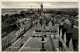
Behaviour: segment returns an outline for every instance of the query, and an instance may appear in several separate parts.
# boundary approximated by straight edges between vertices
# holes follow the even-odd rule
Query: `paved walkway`
[[[24,38],[22,40],[20,37],[17,41],[12,44],[12,46],[10,46],[10,47],[6,49],[6,51],[10,51],[9,48],[14,48],[14,49],[11,49],[11,51],[15,49],[15,48],[14,47],[18,48],[16,49],[19,50],[19,46],[21,45],[22,41],[27,41],[32,34],[32,32],[35,28],[35,26],[34,26],[22,36],[24,36]]]

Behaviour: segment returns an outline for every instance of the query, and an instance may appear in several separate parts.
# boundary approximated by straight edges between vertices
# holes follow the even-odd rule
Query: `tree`
[[[20,14],[21,17],[26,17],[26,12],[25,11],[21,11]]]

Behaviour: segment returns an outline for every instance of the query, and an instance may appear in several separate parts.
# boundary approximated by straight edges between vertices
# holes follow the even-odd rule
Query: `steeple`
[[[43,4],[41,2],[41,13],[43,13]]]

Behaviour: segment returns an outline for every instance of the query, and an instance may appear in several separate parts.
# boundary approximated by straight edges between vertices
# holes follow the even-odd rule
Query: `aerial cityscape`
[[[79,24],[78,18],[79,20],[78,8],[44,8],[44,4],[41,2],[38,8],[15,8],[7,9],[3,8],[2,10],[1,21],[2,25],[1,23],[1,35],[2,33],[1,37],[2,47],[2,51],[78,51],[79,49],[79,26],[78,22]]]

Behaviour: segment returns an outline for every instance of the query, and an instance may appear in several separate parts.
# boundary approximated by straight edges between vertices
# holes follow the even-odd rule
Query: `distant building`
[[[43,4],[41,2],[41,13],[43,13]]]

